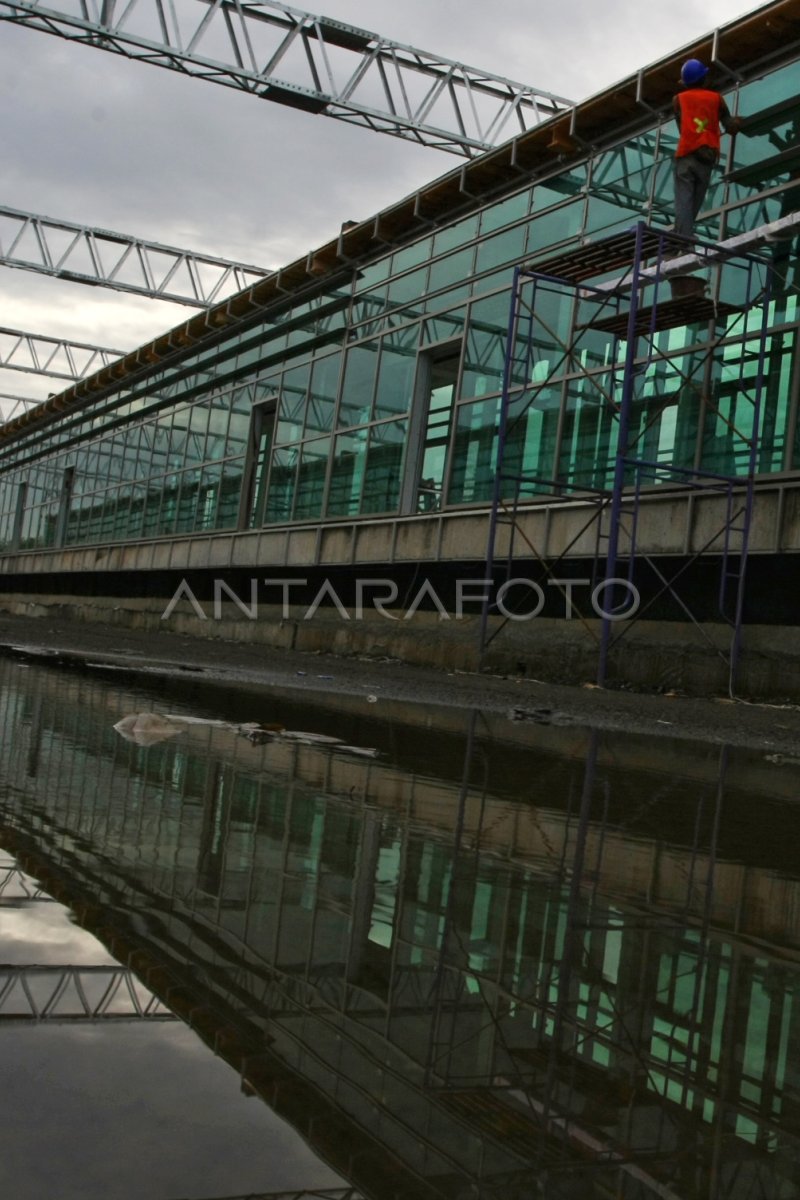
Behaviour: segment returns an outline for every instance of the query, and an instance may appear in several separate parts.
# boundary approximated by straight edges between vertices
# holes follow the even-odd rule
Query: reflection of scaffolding
[[[745,579],[758,453],[769,316],[769,259],[757,252],[758,232],[686,253],[683,240],[640,224],[633,229],[515,271],[506,354],[495,485],[486,558],[486,579],[512,581],[515,555],[533,556],[574,612],[580,612],[558,568],[579,556],[592,559],[591,581],[599,623],[597,682],[606,683],[609,653],[633,623],[668,596],[677,605],[671,613],[691,619],[717,652],[681,587],[688,568],[713,552],[719,567],[717,614],[732,630],[726,658],[732,687],[740,649]],[[662,566],[647,547],[641,529],[645,488],[665,484],[713,503],[713,524],[672,568]],[[530,415],[553,403],[557,394],[565,423],[573,420],[577,450],[571,463],[561,460],[551,473],[528,466],[525,429]],[[662,448],[660,428],[666,410],[688,400],[697,404],[701,422],[711,416],[725,428],[730,447],[719,470],[701,468],[697,452],[697,426],[691,445],[680,445],[677,415],[674,439]],[[555,555],[538,551],[525,520],[532,500],[547,498],[574,509],[577,517],[570,539]],[[742,337],[737,380],[728,379],[734,367],[725,361],[726,381],[750,404],[746,424],[713,402],[710,385],[713,356],[725,339]],[[510,618],[506,610],[490,632],[491,601],[487,598],[480,627],[483,653]],[[656,344],[660,333],[693,326],[698,332],[675,351]],[[686,271],[714,266],[714,293],[706,297],[706,281]],[[567,304],[574,315],[569,336],[557,331]],[[583,426],[595,449],[591,456],[580,443]],[[500,526],[509,530],[501,561]],[[664,380],[670,372],[674,387],[668,392]],[[665,295],[670,280],[674,295]]]
[[[94,1021],[107,1023],[142,1019],[149,1021],[174,1021],[175,1017],[156,996],[146,989],[129,969],[121,966],[75,966],[1,965],[0,970],[0,1025],[21,1021],[54,1023]]]
[[[528,1161],[542,1197],[629,1196],[641,1200],[685,1200],[689,1196],[767,1196],[779,1166],[769,1160],[777,1145],[777,1123],[759,1128],[752,1109],[729,1084],[748,1014],[732,1002],[720,1024],[718,999],[745,982],[714,936],[712,917],[717,889],[717,861],[729,759],[728,746],[720,747],[716,784],[697,796],[693,851],[686,867],[684,907],[667,912],[621,910],[598,894],[597,879],[609,821],[609,793],[598,768],[600,736],[595,730],[589,742],[582,785],[573,798],[571,852],[562,856],[541,936],[547,949],[538,976],[516,981],[515,991],[480,971],[459,910],[458,887],[469,887],[473,845],[463,844],[461,820],[455,825],[453,882],[438,970],[439,984],[432,1017],[428,1086],[439,1090],[440,1103]],[[515,1195],[516,1175],[483,1180],[481,1195],[499,1200]],[[755,1144],[748,1150],[741,1127],[751,1125]],[[788,1149],[784,1178],[788,1185],[795,1157]],[[775,1090],[775,1113],[780,1112],[783,1096],[780,1082]],[[630,953],[630,930],[637,931],[638,955]],[[514,927],[506,911],[503,931],[514,939]],[[616,977],[616,985],[608,981],[609,950]],[[464,778],[469,777],[472,746],[467,749]]]

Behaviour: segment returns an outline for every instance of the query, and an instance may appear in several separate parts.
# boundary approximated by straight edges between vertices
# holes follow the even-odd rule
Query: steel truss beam
[[[36,407],[43,402],[43,400],[0,393],[0,425],[12,420],[17,416],[23,414],[29,410]]]
[[[126,353],[122,350],[116,350],[0,327],[0,368],[25,372],[74,381],[82,379],[107,366]]]
[[[66,966],[7,965],[0,965],[0,1026],[12,1021],[43,1022],[103,1021],[108,1022],[137,1019],[164,1021],[177,1019],[155,996],[144,987],[129,969],[121,966]]]
[[[270,274],[266,269],[181,249],[115,232],[87,226],[0,206],[0,265],[20,268],[75,282],[108,287],[119,291],[206,309]]]
[[[233,88],[266,99],[472,158],[502,140],[537,124],[541,119],[571,106],[567,99],[389,40],[368,31],[296,9],[275,0],[97,0],[62,0],[62,7],[47,6],[37,0],[8,0],[0,5],[0,18]]]

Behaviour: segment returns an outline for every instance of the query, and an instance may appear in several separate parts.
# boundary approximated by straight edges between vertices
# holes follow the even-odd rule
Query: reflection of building
[[[671,220],[671,168],[676,136],[670,105],[679,60],[674,56],[459,168],[374,217],[346,228],[339,238],[12,422],[0,435],[0,545],[8,595],[116,612],[154,623],[185,574],[205,603],[220,572],[247,597],[250,575],[309,579],[293,600],[310,603],[324,577],[334,573],[346,606],[352,607],[353,576],[369,563],[369,575],[395,581],[399,604],[421,565],[442,584],[459,572],[472,579],[486,547],[513,266],[594,241],[644,218],[662,230]],[[730,108],[747,114],[750,135],[737,138],[735,172],[715,181],[699,232],[710,240],[765,224],[793,206],[795,151],[788,145],[776,155],[768,136],[787,139],[797,117],[798,16],[794,0],[777,0],[697,45],[704,58],[716,53]],[[738,312],[716,322],[714,353],[688,387],[708,330],[694,325],[666,330],[646,363],[647,450],[659,459],[742,475],[747,460],[751,390],[758,375],[756,321]],[[593,332],[575,356],[573,307],[553,304],[536,333],[541,365],[551,381],[515,425],[507,461],[551,481],[570,475],[590,486],[605,478],[614,430],[608,335]],[[748,621],[794,625],[797,562],[797,296],[791,285],[770,314],[753,549],[761,555],[759,576],[749,580]],[[644,496],[638,543],[660,567],[701,546],[718,497],[699,497],[674,479]],[[585,514],[566,513],[559,489],[523,499],[547,527],[538,549],[550,561],[569,545]],[[702,565],[686,579],[703,598],[702,620],[719,619]],[[247,625],[235,610],[241,636],[286,637],[268,623]],[[376,634],[353,621],[336,632],[351,645]],[[314,621],[297,622],[296,642],[315,637]],[[430,647],[410,637],[401,652],[426,656]],[[575,575],[591,552],[580,545],[571,552]],[[383,622],[380,638],[399,640],[403,627]]]
[[[757,764],[739,792],[736,771],[687,763],[683,777],[612,766],[617,743],[581,740],[584,754],[560,762],[544,748],[501,746],[497,775],[488,747],[485,786],[460,802],[458,782],[277,740],[259,747],[215,729],[144,749],[116,738],[108,715],[121,699],[96,683],[5,667],[2,722],[15,733],[1,770],[8,792],[0,813],[1,839],[123,957],[341,1171],[371,1197],[531,1196],[531,1173],[551,1189],[543,1195],[700,1196],[798,1195],[796,1136],[800,879],[793,861],[792,810],[769,800],[769,773],[788,785],[780,766]],[[514,802],[493,794],[493,782],[512,777],[516,759],[520,778],[547,787],[547,804]],[[759,777],[765,781],[758,816],[770,815],[773,842],[754,842],[748,831]]]

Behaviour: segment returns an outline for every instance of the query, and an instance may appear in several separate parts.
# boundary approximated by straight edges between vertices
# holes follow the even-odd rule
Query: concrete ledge
[[[301,651],[392,658],[415,665],[527,677],[549,682],[579,685],[596,680],[600,621],[539,619],[491,627],[492,640],[482,657],[479,652],[479,618],[444,619],[434,612],[416,611],[407,620],[397,611],[386,616],[365,607],[362,619],[346,618],[333,608],[320,608],[309,617],[301,607],[260,606],[253,611],[228,600],[193,607],[188,599],[181,599],[164,620],[165,600],[11,594],[0,596],[0,613],[27,617],[60,618],[156,634],[160,632]],[[611,648],[607,678],[608,685],[652,691],[676,690],[692,695],[728,695],[729,685],[726,657],[732,632],[726,625],[642,621],[614,628],[619,643]],[[765,700],[800,700],[800,627],[754,625],[745,627],[736,695]]]

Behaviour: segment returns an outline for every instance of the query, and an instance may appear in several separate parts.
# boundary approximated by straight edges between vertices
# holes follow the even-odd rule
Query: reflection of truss
[[[3,907],[14,906],[30,901],[53,902],[53,898],[46,893],[39,885],[15,865],[0,863],[0,903]]]
[[[114,1021],[140,1019],[166,1021],[177,1019],[163,1005],[159,999],[146,989],[129,969],[121,966],[25,966],[1,965],[0,970],[0,1025],[12,1021]]]

